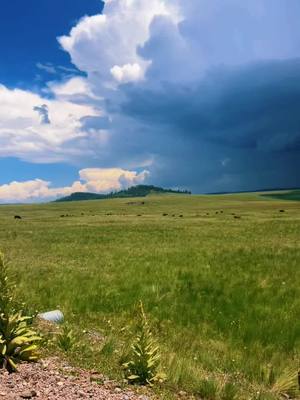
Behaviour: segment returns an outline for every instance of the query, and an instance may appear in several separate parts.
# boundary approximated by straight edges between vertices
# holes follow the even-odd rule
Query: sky
[[[202,193],[300,187],[300,0],[125,0],[26,0],[2,0],[0,18],[0,203],[48,201],[78,191],[105,193],[140,184],[153,184],[169,188],[189,189],[194,193]]]

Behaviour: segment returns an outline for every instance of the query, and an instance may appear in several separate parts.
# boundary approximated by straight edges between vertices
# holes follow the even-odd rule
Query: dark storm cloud
[[[48,107],[46,104],[44,104],[40,106],[36,106],[32,109],[35,111],[40,115],[42,125],[43,124],[50,124],[49,114]]]
[[[104,164],[118,164],[127,168],[136,165],[148,165],[153,183],[169,186],[189,188],[196,192],[240,190],[274,187],[300,186],[300,27],[299,23],[300,5],[298,0],[285,1],[281,0],[200,0],[178,1],[182,15],[182,21],[176,24],[173,19],[165,15],[154,16],[149,28],[149,38],[137,47],[137,55],[149,63],[145,73],[145,79],[117,86],[113,91],[107,87],[104,95],[102,83],[97,80],[98,95],[104,99],[105,111],[110,117],[108,129],[109,138],[105,153],[99,149],[99,160]],[[99,119],[99,127],[103,126],[103,121]],[[96,130],[97,120],[93,122]]]
[[[258,187],[300,186],[300,112],[300,59],[262,62],[228,68],[220,67],[213,69],[195,84],[165,83],[153,87],[149,82],[137,85],[125,85],[123,89],[126,100],[119,105],[119,114],[135,121],[136,131],[140,131],[138,148],[148,148],[149,153],[157,154],[158,166],[153,168],[152,175],[162,183],[168,182],[172,184],[192,187],[195,191],[234,190],[254,189]],[[119,117],[123,126],[133,126]],[[151,140],[141,131],[146,127]],[[128,148],[129,142],[125,150],[134,152],[139,149]]]
[[[108,129],[110,126],[110,122],[108,117],[96,117],[89,116],[81,118],[81,122],[84,126],[85,131],[86,130],[90,130],[97,129],[97,130],[102,129]]]
[[[127,99],[121,106],[121,111],[134,118],[144,122],[159,125],[191,140],[204,139],[212,142],[216,141],[234,147],[258,148],[265,151],[288,150],[298,149],[300,137],[300,60],[268,62],[228,69],[220,68],[210,72],[203,80],[193,87],[183,86],[179,84],[164,84],[158,89],[152,89],[146,85],[137,87],[132,85],[125,88]]]

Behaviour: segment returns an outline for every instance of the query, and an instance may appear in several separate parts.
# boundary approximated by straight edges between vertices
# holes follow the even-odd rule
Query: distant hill
[[[162,194],[166,193],[181,194],[191,194],[191,192],[187,191],[174,190],[170,189],[165,189],[151,185],[139,185],[128,188],[130,189],[123,190],[116,192],[112,192],[108,194],[101,194],[85,192],[75,192],[70,195],[56,200],[57,202],[81,201],[86,200],[95,200],[117,198],[144,197],[150,194]]]
[[[250,193],[277,192],[283,191],[286,192],[286,191],[295,192],[300,191],[300,189],[298,188],[261,188],[259,189],[252,190],[234,191],[227,191],[215,192],[205,193],[208,195],[216,195],[235,194],[245,194]],[[273,196],[271,193],[270,196]]]
[[[300,201],[300,190],[298,189],[299,190],[294,190],[288,191],[281,193],[275,193],[265,194],[262,196],[266,197],[269,197],[277,199],[286,200],[296,201]]]

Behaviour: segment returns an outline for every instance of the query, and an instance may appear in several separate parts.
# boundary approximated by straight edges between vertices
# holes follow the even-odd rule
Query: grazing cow
[[[284,213],[286,211],[282,209],[278,211],[281,213]]]
[[[234,214],[234,219],[241,219],[241,216],[235,215]]]
[[[14,219],[22,219],[22,217],[18,215],[16,215],[15,214]]]
[[[168,216],[168,214],[167,213],[163,213],[163,216]]]
[[[184,215],[179,215],[180,218],[184,217],[182,216]]]

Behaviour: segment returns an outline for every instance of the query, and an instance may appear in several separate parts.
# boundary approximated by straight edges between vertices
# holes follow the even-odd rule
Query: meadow
[[[205,399],[278,399],[271,389],[273,379],[280,379],[287,369],[300,367],[300,203],[266,197],[256,194],[205,196],[172,195],[150,196],[143,198],[102,200],[32,205],[14,205],[0,206],[0,248],[11,262],[11,269],[16,277],[18,294],[31,310],[45,311],[60,308],[80,341],[80,347],[67,355],[73,362],[87,368],[97,368],[115,379],[122,379],[120,361],[130,342],[135,322],[136,304],[142,300],[162,353],[162,365],[169,379],[157,389],[161,398],[174,398],[180,389]],[[15,220],[14,215],[20,215],[23,219]]]

